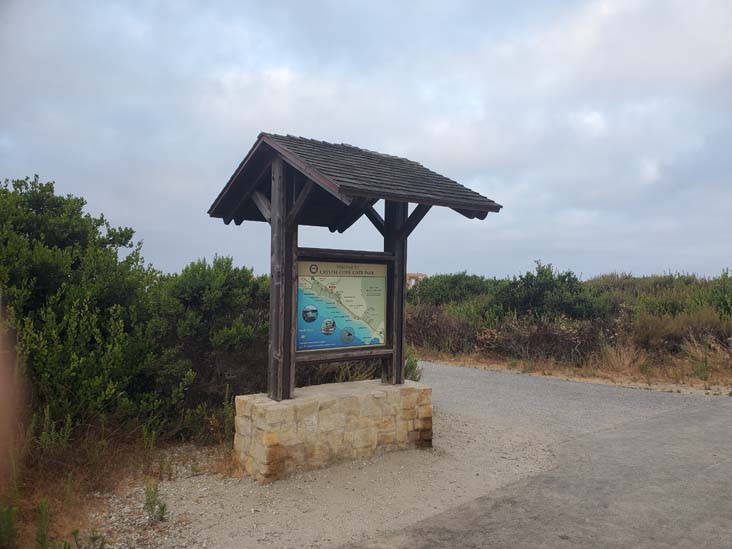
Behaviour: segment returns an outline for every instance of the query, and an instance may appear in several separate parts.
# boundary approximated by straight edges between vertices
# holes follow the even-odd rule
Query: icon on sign
[[[318,315],[318,310],[315,306],[311,305],[306,305],[302,311],[302,317],[304,321],[309,322],[313,322],[317,319]]]

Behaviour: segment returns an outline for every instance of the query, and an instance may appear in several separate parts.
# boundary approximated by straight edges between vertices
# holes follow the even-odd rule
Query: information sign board
[[[387,265],[371,263],[330,262],[316,261],[298,261],[297,321],[298,327],[296,350],[303,351],[385,345],[387,289]]]

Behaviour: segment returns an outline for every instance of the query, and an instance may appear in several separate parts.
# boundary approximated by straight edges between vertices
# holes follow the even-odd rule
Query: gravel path
[[[97,514],[98,527],[116,547],[284,547],[333,547],[352,543],[359,544],[416,523],[556,465],[552,448],[562,441],[690,406],[712,397],[651,392],[508,373],[423,363],[423,381],[433,387],[434,421],[434,448],[393,453],[374,459],[344,463],[323,470],[308,472],[264,487],[247,478],[239,479],[210,474],[193,474],[180,468],[174,480],[160,483],[160,496],[169,508],[169,519],[162,527],[148,527],[142,508],[144,489],[138,485],[121,495],[106,497],[107,511]]]

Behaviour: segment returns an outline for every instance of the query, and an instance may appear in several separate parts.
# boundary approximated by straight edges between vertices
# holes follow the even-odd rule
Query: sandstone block
[[[418,395],[416,404],[419,405],[427,404],[431,404],[432,400],[432,387],[423,387],[418,390]]]
[[[334,408],[319,412],[318,421],[318,432],[326,432],[340,428],[343,428],[345,423],[344,416]]]
[[[360,410],[360,402],[358,396],[348,396],[339,400],[338,403],[337,408],[340,413],[344,415],[349,415],[358,414]]]
[[[243,396],[235,396],[235,408],[237,416],[246,416],[251,414],[252,400],[248,394]]]
[[[308,399],[310,400],[295,401],[295,418],[297,422],[299,422],[309,418],[317,416],[319,405],[318,401],[314,399]]]
[[[380,432],[387,431],[391,432],[395,431],[396,427],[396,422],[394,417],[389,416],[378,418],[375,422],[375,426]]]
[[[357,449],[367,447],[372,448],[376,446],[377,440],[377,434],[375,429],[362,429],[353,432],[352,439],[352,444],[353,448]]]
[[[249,417],[245,416],[237,416],[235,419],[235,430],[238,434],[242,436],[247,437],[251,436],[252,425],[252,421]]]
[[[432,417],[419,419],[414,420],[414,429],[419,431],[432,430]]]
[[[431,404],[427,405],[423,405],[418,407],[417,410],[417,417],[421,419],[423,418],[427,418],[427,417],[431,418],[433,414],[433,409]]]
[[[412,420],[416,418],[417,416],[417,409],[413,407],[411,408],[401,409],[399,417],[403,420]]]
[[[416,407],[417,397],[417,392],[415,388],[410,387],[402,389],[401,398],[401,405],[402,409],[413,409]],[[409,389],[411,392],[405,392],[405,389]]]

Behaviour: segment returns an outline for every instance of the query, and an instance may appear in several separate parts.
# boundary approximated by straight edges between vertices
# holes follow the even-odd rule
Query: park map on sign
[[[298,326],[297,351],[380,345],[385,345],[386,315],[386,288],[387,266],[382,264],[300,261],[298,265]]]

